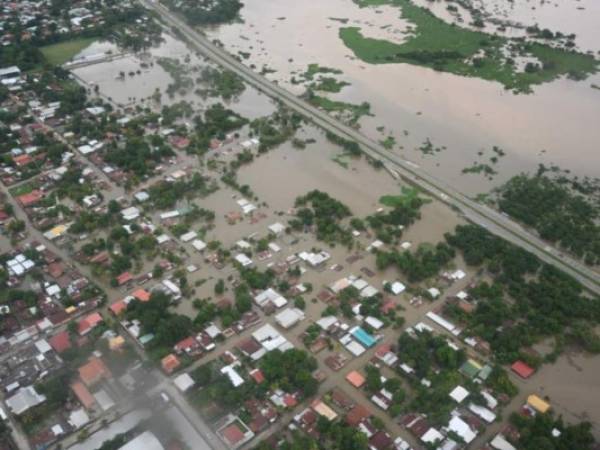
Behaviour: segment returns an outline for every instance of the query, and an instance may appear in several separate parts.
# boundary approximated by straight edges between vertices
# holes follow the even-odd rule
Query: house
[[[230,381],[234,388],[241,386],[245,381],[238,373],[235,368],[240,363],[238,362],[228,365],[221,368],[220,372],[228,377]]]
[[[108,379],[112,377],[112,374],[108,368],[103,361],[103,360],[95,356],[92,356],[89,361],[78,369],[79,377],[85,386],[89,387],[95,385],[104,379]]]
[[[278,235],[284,232],[285,230],[285,226],[282,224],[278,222],[268,226],[268,228],[269,232],[274,233],[272,234]]]
[[[131,295],[136,299],[142,302],[146,302],[150,300],[151,294],[147,291],[144,289],[139,289],[135,290]]]
[[[78,332],[80,336],[84,336],[92,330],[101,323],[104,321],[102,317],[97,311],[87,316],[78,322]]]
[[[542,414],[546,413],[551,408],[550,404],[542,399],[538,396],[534,394],[528,396],[527,401],[527,406],[531,407],[535,411]]]
[[[49,340],[50,345],[56,352],[60,354],[72,347],[71,346],[71,342],[70,337],[68,331],[65,330],[53,336]]]
[[[122,313],[127,310],[127,303],[123,300],[119,300],[109,305],[109,309],[113,315],[118,316]]]
[[[161,443],[151,431],[144,431],[119,449],[122,450],[164,450],[165,448]]]
[[[173,354],[170,354],[166,356],[161,360],[161,366],[164,372],[169,375],[173,373],[181,364],[181,363],[177,357],[177,356]]]
[[[253,264],[253,261],[244,254],[240,253],[235,256],[235,260],[243,267],[247,267]]]
[[[90,410],[97,404],[94,398],[85,385],[80,381],[75,381],[70,387],[77,399],[85,409]]]
[[[388,433],[383,430],[379,430],[369,438],[369,445],[370,449],[375,450],[383,450],[390,449],[394,441],[392,439]]]
[[[305,315],[303,311],[297,308],[287,308],[279,313],[275,316],[275,320],[279,326],[285,329],[288,329],[295,325],[304,319]]]
[[[43,192],[39,190],[34,190],[30,192],[16,197],[16,200],[24,207],[29,207],[34,205],[38,203],[44,196]]]
[[[395,295],[398,295],[405,291],[406,288],[405,285],[398,281],[396,281],[390,285],[391,292]]]
[[[195,383],[192,377],[187,373],[183,373],[175,378],[173,382],[180,392],[184,392],[188,391],[191,387],[193,387]]]
[[[469,396],[469,391],[467,390],[463,387],[459,385],[454,388],[449,394],[450,397],[455,401],[460,404],[465,399]]]
[[[249,374],[254,380],[257,384],[262,384],[265,380],[265,379],[264,375],[260,369],[257,368],[250,371]]]
[[[117,276],[116,281],[118,286],[122,286],[129,282],[133,280],[133,275],[130,273],[126,271]]]
[[[525,362],[518,360],[511,365],[511,370],[522,378],[526,379],[532,376],[535,371],[536,370],[525,363]]]
[[[321,400],[316,400],[312,402],[311,406],[314,411],[322,417],[323,417],[330,421],[330,422],[334,420],[338,417],[337,413]]]
[[[347,424],[352,427],[356,427],[365,420],[371,417],[372,413],[364,406],[360,404],[356,404],[347,414],[345,419]]]
[[[243,423],[239,417],[230,414],[221,421],[222,425],[217,430],[217,434],[228,447],[232,449],[236,449],[254,437],[254,433]]]
[[[192,355],[202,351],[201,346],[197,339],[193,335],[182,340],[175,344],[174,349],[175,353],[180,354],[184,353]]]
[[[352,386],[358,389],[362,387],[366,381],[365,377],[357,371],[353,371],[349,373],[348,373],[345,378]]]
[[[263,308],[271,304],[276,308],[280,308],[286,305],[288,302],[287,300],[273,289],[270,288],[263,291],[259,294],[254,297],[254,301],[259,307]]]
[[[467,423],[458,416],[453,416],[448,424],[447,429],[457,434],[467,445],[473,441],[477,435],[471,428]]]
[[[128,221],[132,221],[135,220],[140,217],[140,210],[136,207],[132,206],[127,208],[126,208],[121,211],[121,214],[124,220]]]
[[[12,413],[18,416],[22,414],[31,408],[40,404],[47,400],[44,395],[38,394],[34,386],[29,386],[27,387],[21,387],[15,395],[5,400],[6,404]]]

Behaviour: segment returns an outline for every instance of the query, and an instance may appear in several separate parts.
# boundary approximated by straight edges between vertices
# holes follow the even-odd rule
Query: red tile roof
[[[22,154],[24,155],[20,155],[13,157],[13,159],[14,163],[18,166],[23,166],[27,165],[32,162],[32,158],[28,155],[26,154]]]
[[[522,361],[518,360],[511,366],[511,370],[521,377],[525,379],[526,379],[532,376],[535,371],[535,369],[529,366],[525,363]]]
[[[295,396],[291,394],[286,393],[283,398],[283,401],[286,406],[287,407],[292,408],[298,404],[297,400]]]
[[[150,300],[150,298],[151,294],[147,291],[144,289],[140,288],[133,292],[131,295],[137,299],[142,302],[146,302]]]
[[[91,386],[97,383],[103,379],[109,379],[112,375],[108,368],[100,358],[94,356],[85,364],[78,369],[80,378],[83,383],[87,386]]]
[[[92,408],[96,403],[94,398],[85,385],[81,381],[76,381],[70,386],[73,392],[81,404],[87,409]]]
[[[353,371],[349,373],[348,373],[345,378],[351,385],[357,388],[360,388],[365,382],[366,381],[364,376],[357,371]]]
[[[121,286],[132,280],[133,278],[132,274],[128,272],[125,272],[121,274],[116,278],[117,282],[118,285]]]
[[[182,340],[175,344],[174,349],[177,352],[185,352],[199,347],[199,343],[198,342],[193,335]]]
[[[123,300],[119,300],[111,304],[109,308],[111,312],[115,315],[119,315],[128,308],[127,307],[127,306]]]
[[[53,336],[49,340],[49,344],[57,353],[61,353],[72,347],[71,346],[70,337],[68,331],[63,331]]]
[[[78,325],[78,331],[80,335],[85,335],[103,321],[102,316],[97,312],[96,312],[89,315],[81,320]]]
[[[360,404],[355,405],[349,412],[346,417],[346,421],[350,426],[354,427],[358,426],[361,422],[372,415],[370,411],[367,408]]]
[[[161,364],[162,368],[165,373],[170,374],[179,367],[180,363],[179,359],[173,354],[169,354],[161,360]]]
[[[222,430],[221,434],[230,446],[232,447],[244,439],[245,435],[244,434],[235,423],[233,423]]]
[[[249,374],[255,381],[258,384],[264,383],[265,379],[264,375],[260,369],[255,369],[251,371],[250,370]]]
[[[16,198],[19,203],[21,203],[21,205],[25,207],[30,206],[38,202],[43,198],[43,193],[38,190],[34,190],[29,193],[21,195]]]

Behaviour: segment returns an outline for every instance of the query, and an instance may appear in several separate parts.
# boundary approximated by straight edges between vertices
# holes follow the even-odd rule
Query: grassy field
[[[79,38],[59,43],[41,47],[41,51],[48,63],[54,65],[61,65],[70,60],[77,54],[94,42],[96,38]]]
[[[393,63],[407,63],[429,67],[438,70],[466,76],[471,76],[500,82],[508,89],[520,92],[530,92],[532,85],[544,83],[563,75],[568,75],[579,79],[596,72],[600,69],[599,62],[589,55],[555,48],[537,43],[529,43],[523,40],[511,39],[458,27],[447,23],[433,15],[429,10],[415,5],[408,0],[354,0],[360,7],[375,6],[385,4],[397,6],[401,9],[401,17],[414,25],[414,32],[407,36],[405,42],[399,43],[364,37],[359,27],[341,27],[339,34],[346,46],[352,50],[357,57],[366,62],[374,64]],[[536,57],[541,64],[527,72],[518,72],[511,60],[517,57]],[[504,56],[503,51],[510,54],[510,59]]]
[[[399,206],[405,206],[407,207],[411,205],[413,201],[419,197],[421,193],[419,189],[413,187],[409,187],[403,186],[401,189],[401,195],[387,195],[380,197],[379,202],[384,205],[393,208]],[[431,201],[428,197],[425,202],[429,202]]]

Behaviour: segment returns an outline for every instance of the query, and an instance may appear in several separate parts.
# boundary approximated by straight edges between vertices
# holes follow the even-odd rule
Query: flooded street
[[[371,138],[381,141],[391,131],[397,142],[396,151],[457,188],[471,194],[486,191],[520,171],[535,170],[540,163],[557,165],[581,175],[597,176],[600,158],[597,146],[600,141],[600,130],[595,124],[600,116],[600,92],[590,84],[600,84],[600,75],[595,75],[582,82],[561,79],[535,87],[532,95],[516,95],[506,90],[498,83],[463,77],[406,64],[369,65],[356,59],[337,36],[341,26],[360,26],[365,35],[400,42],[406,25],[399,17],[400,12],[392,7],[359,8],[350,0],[334,0],[324,3],[303,4],[286,0],[271,3],[264,0],[248,0],[241,12],[243,22],[222,26],[209,32],[210,36],[221,41],[232,54],[251,54],[247,59],[241,58],[247,65],[254,64],[257,71],[264,67],[277,71],[266,76],[298,94],[305,88],[289,83],[292,77],[304,72],[309,64],[314,63],[342,70],[343,74],[337,78],[352,84],[331,98],[356,103],[370,101],[374,117],[364,117],[360,122],[362,131]],[[463,175],[461,170],[474,164],[488,163],[498,174],[490,181],[481,174]],[[435,146],[447,148],[434,155],[424,156],[418,149],[427,138]],[[507,153],[497,164],[490,164],[494,144]],[[582,35],[594,34],[598,45],[598,28],[590,25]],[[376,129],[385,126],[385,135]],[[311,33],[306,32],[306,23],[310,24]]]
[[[600,371],[600,358],[580,353],[567,353],[558,358],[555,364],[545,367],[529,381],[524,383],[527,387],[549,398],[551,404],[556,413],[563,416],[568,421],[591,421],[596,438],[600,438],[600,379],[598,375]]]

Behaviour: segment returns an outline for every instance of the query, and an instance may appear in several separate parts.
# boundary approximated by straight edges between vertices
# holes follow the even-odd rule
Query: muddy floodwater
[[[600,357],[579,353],[566,352],[558,358],[555,364],[545,365],[530,380],[516,380],[520,390],[519,398],[524,402],[528,394],[535,393],[543,397],[547,397],[556,415],[561,415],[568,422],[588,421],[592,424],[595,437],[600,440],[600,376]]]
[[[187,67],[197,66],[201,67],[209,65],[203,58],[195,54],[182,42],[165,33],[163,35],[164,43],[142,54],[128,55],[111,61],[101,62],[74,69],[73,73],[79,81],[88,87],[98,86],[99,92],[118,107],[148,106],[155,109],[184,100],[190,103],[199,110],[222,100],[214,98],[204,98],[198,95],[191,89],[184,93],[176,93],[170,97],[166,92],[168,85],[173,82],[172,76],[157,63],[158,58],[170,58],[178,60]],[[248,86],[238,98],[224,103],[228,107],[247,118],[252,119],[270,114],[276,109],[271,99]],[[95,56],[110,53],[115,54],[119,52],[114,45],[104,42],[97,42],[82,51],[76,58]],[[160,104],[151,99],[157,88],[161,94]],[[191,78],[196,78],[199,74],[191,73]],[[120,77],[121,72],[125,72],[125,77]]]
[[[266,76],[294,92],[301,93],[304,88],[289,81],[300,74],[312,63],[343,70],[339,78],[352,84],[331,98],[355,103],[370,102],[374,116],[360,119],[361,130],[367,135],[379,140],[391,133],[398,143],[394,151],[467,193],[479,193],[499,184],[515,173],[536,169],[539,163],[554,164],[580,175],[600,176],[600,128],[597,123],[600,112],[600,90],[592,88],[591,84],[600,85],[600,74],[578,82],[564,78],[535,87],[532,95],[517,95],[505,90],[499,83],[458,76],[408,64],[370,65],[356,59],[338,37],[339,27],[358,25],[366,36],[401,42],[407,24],[399,18],[400,10],[388,6],[360,9],[350,0],[332,0],[325,2],[296,2],[292,0],[247,0],[241,12],[242,22],[220,26],[209,31],[211,37],[220,40],[232,54],[251,54],[244,62],[261,70],[264,66],[276,71]],[[559,31],[577,33],[576,43],[584,50],[600,51],[600,14],[597,0],[544,4],[516,0],[511,8],[501,2],[490,3],[486,7],[490,14],[512,21],[535,22]],[[481,174],[462,175],[462,169],[473,164],[489,163],[498,174],[490,181]],[[434,155],[424,156],[418,149],[428,137],[434,146],[444,149]],[[503,149],[507,154],[495,164],[490,164],[494,144]],[[376,129],[385,126],[383,133]]]

